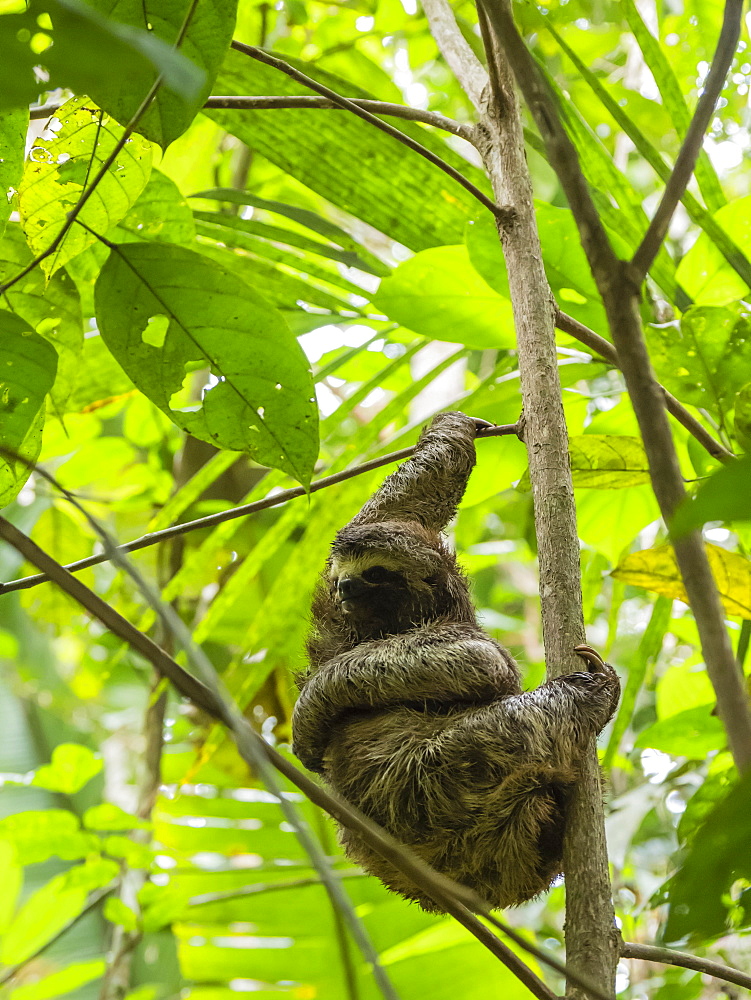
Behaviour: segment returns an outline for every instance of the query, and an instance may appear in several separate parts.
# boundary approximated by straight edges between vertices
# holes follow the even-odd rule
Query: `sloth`
[[[616,673],[590,646],[575,647],[588,669],[551,679],[533,691],[522,692],[519,670],[511,654],[479,627],[466,580],[442,534],[455,513],[475,462],[475,432],[488,424],[457,412],[439,413],[421,435],[414,456],[390,475],[349,524],[338,532],[312,604],[312,630],[307,643],[309,669],[297,678],[300,694],[293,715],[293,750],[303,764],[440,872],[475,890],[495,908],[517,905],[545,891],[561,873],[566,806],[589,740],[600,732],[614,712],[620,690]],[[352,832],[341,828],[339,837],[346,854],[392,889],[430,912],[441,912],[435,902]]]

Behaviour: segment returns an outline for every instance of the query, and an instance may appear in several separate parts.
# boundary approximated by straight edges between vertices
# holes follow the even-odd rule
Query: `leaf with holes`
[[[199,439],[227,449],[245,452],[260,463],[284,470],[307,486],[317,452],[317,419],[312,380],[304,354],[280,314],[235,275],[201,255],[174,245],[141,243],[115,246],[96,285],[96,307],[102,338],[134,384],[179,426]],[[202,378],[198,397],[192,372],[208,368],[209,378]]]
[[[688,598],[678,569],[672,545],[666,544],[628,554],[618,565],[612,574],[617,580],[688,603]],[[751,619],[751,561],[742,556],[711,544],[706,544],[705,549],[725,610],[729,614]]]
[[[36,333],[20,317],[0,309],[0,341],[2,348],[0,359],[0,446],[3,450],[0,460],[0,507],[7,505],[16,496],[31,473],[31,466],[39,454],[44,417],[44,401],[54,382],[57,366],[57,354],[53,346]]]
[[[37,255],[48,249],[65,224],[67,217],[123,135],[123,128],[86,98],[77,98],[66,103],[51,122],[61,122],[59,130],[49,138],[41,137],[32,146],[20,187],[19,206],[23,228],[32,251]],[[41,265],[48,276],[95,241],[94,231],[103,234],[124,217],[148,182],[151,166],[151,145],[140,137],[132,135],[77,216],[88,229],[75,223],[61,244]]]

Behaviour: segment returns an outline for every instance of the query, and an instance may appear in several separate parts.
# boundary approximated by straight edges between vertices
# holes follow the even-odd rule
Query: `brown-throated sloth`
[[[309,671],[299,678],[300,696],[293,715],[294,751],[302,763],[441,872],[478,891],[495,908],[518,904],[544,891],[561,872],[563,826],[567,793],[576,778],[588,738],[600,732],[615,709],[620,688],[614,671],[588,646],[577,647],[589,669],[550,680],[533,691],[522,693],[517,665],[509,653],[478,626],[467,583],[441,533],[455,513],[475,462],[474,437],[481,422],[455,411],[438,414],[421,436],[414,456],[389,476],[356,517],[337,534],[312,606],[313,629],[308,641]],[[354,834],[342,828],[341,841],[348,856],[381,879],[390,888],[432,912],[438,909],[432,900]]]

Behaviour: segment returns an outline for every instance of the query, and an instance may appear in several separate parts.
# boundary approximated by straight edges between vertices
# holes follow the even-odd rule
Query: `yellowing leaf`
[[[672,546],[666,544],[632,553],[619,563],[612,575],[623,582],[662,594],[688,603],[688,598],[680,576]],[[714,545],[706,544],[705,548],[724,608],[727,613],[745,618],[751,618],[751,562],[744,557]]]

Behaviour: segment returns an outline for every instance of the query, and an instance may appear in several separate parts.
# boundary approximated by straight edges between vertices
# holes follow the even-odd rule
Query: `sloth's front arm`
[[[326,748],[336,725],[353,712],[379,710],[405,705],[461,705],[482,704],[520,691],[518,668],[509,653],[476,626],[428,625],[397,636],[362,643],[350,651],[334,657],[303,681],[293,717],[294,752],[307,768],[321,772]]]

